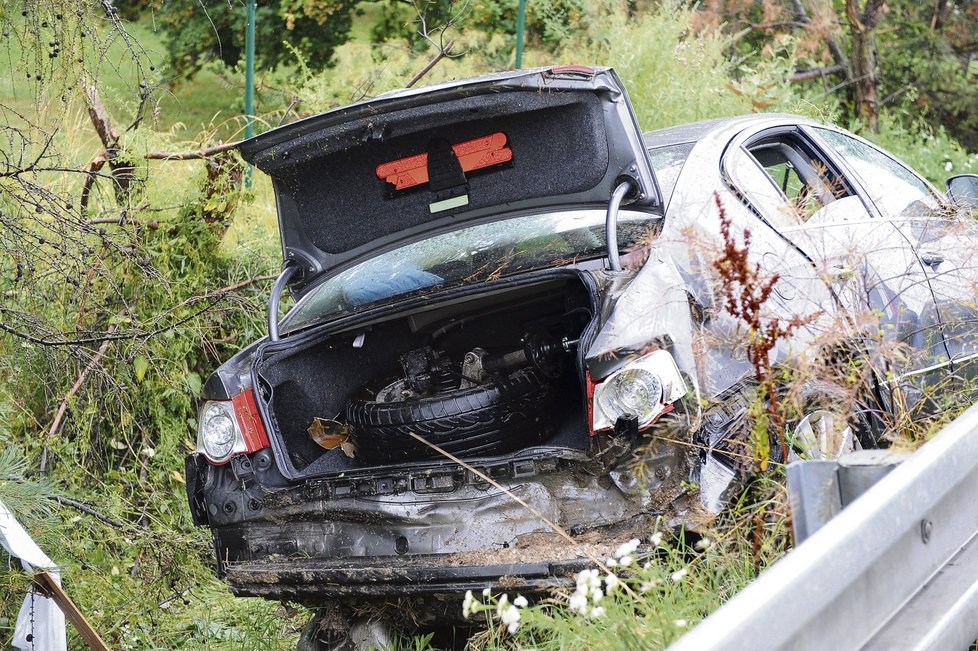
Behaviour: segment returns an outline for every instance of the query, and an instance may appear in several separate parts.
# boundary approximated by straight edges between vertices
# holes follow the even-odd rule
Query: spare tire
[[[356,458],[365,463],[391,463],[444,457],[435,450],[409,435],[409,431],[459,457],[488,456],[512,451],[537,444],[549,437],[558,421],[554,403],[556,393],[550,381],[533,369],[523,369],[486,385],[437,395],[433,397],[395,402],[378,402],[354,400],[348,404],[346,414],[351,438],[356,447]]]

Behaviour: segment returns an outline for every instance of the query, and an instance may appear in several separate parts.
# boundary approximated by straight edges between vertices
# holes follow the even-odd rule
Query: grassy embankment
[[[182,484],[182,455],[192,446],[193,396],[208,371],[261,332],[262,284],[239,301],[218,304],[217,318],[192,320],[164,336],[124,350],[73,399],[71,420],[58,441],[41,436],[51,419],[52,406],[77,377],[79,368],[11,337],[0,340],[9,375],[0,395],[7,421],[0,427],[0,444],[14,451],[0,466],[15,477],[31,477],[44,440],[56,461],[45,484],[28,489],[18,507],[34,536],[62,566],[67,588],[104,636],[120,648],[289,648],[304,614],[253,599],[232,599],[213,574],[207,531],[190,527]],[[776,470],[707,533],[705,549],[691,549],[667,537],[649,568],[642,569],[609,595],[581,614],[564,607],[565,599],[521,610],[522,626],[514,636],[495,625],[473,643],[481,648],[654,648],[663,646],[733,594],[785,549],[785,501]],[[624,79],[645,129],[756,110],[786,110],[831,118],[835,113],[831,100],[809,97],[783,81],[792,64],[788,50],[768,60],[736,66],[727,60],[725,39],[691,30],[689,10],[661,12],[629,23],[616,16],[595,16],[590,33],[556,56],[535,49],[527,53],[527,65],[580,62],[616,65]],[[117,277],[142,319],[188,298],[277,268],[277,233],[268,182],[258,173],[252,193],[236,210],[213,258],[194,258],[212,232],[191,228],[202,179],[202,162],[152,162],[139,168],[145,173],[144,210],[136,217],[161,221],[166,236],[145,235],[137,243],[167,280],[165,287],[122,270]],[[336,68],[321,74],[266,74],[258,108],[274,125],[287,96],[301,97],[300,112],[311,112],[353,99],[365,88],[373,94],[401,84],[429,58],[393,44],[371,46],[367,19],[356,23],[356,40],[339,49]],[[186,148],[217,138],[230,139],[240,133],[241,74],[210,66],[194,79],[165,92],[142,126],[124,139],[134,158],[147,151]],[[887,117],[880,140],[939,183],[949,162],[955,172],[967,171],[975,161],[943,137],[908,131]],[[127,50],[115,41],[98,69],[107,106],[120,123],[131,120],[138,79],[126,61]],[[24,55],[9,43],[6,57],[0,52],[0,101],[56,124],[63,109],[52,96],[33,97],[18,80]],[[66,164],[80,168],[98,149],[98,144],[76,95],[70,104],[57,139]],[[482,53],[501,46],[493,34],[458,34],[462,58],[440,64],[427,79],[433,81],[491,70],[493,64]],[[69,508],[41,508],[31,498],[38,490],[80,498],[124,525],[121,529]],[[6,597],[0,597],[0,636],[8,635],[27,581],[21,572],[2,574]],[[130,27],[160,74],[165,74],[160,37],[146,20]],[[0,496],[12,496],[23,482],[0,479]],[[104,188],[96,207],[110,215],[113,201]],[[76,179],[52,180],[67,192],[77,193]],[[402,646],[425,645],[417,639]]]

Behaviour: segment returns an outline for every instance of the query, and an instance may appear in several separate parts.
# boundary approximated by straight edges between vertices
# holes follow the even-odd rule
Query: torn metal
[[[32,589],[26,596],[18,613],[11,645],[25,651],[40,649],[47,651],[63,651],[67,648],[65,618],[64,614],[53,599]],[[19,559],[25,571],[32,572],[39,570],[47,571],[60,585],[59,569],[37,545],[16,519],[11,511],[0,500],[0,544],[11,557]]]

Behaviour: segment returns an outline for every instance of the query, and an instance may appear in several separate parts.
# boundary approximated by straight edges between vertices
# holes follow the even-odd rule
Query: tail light
[[[614,429],[617,420],[623,416],[635,417],[641,430],[653,424],[663,413],[671,410],[672,405],[686,394],[688,389],[671,354],[662,350],[657,350],[628,363],[598,383],[594,383],[588,374],[588,393],[592,432]]]
[[[268,436],[258,411],[252,389],[247,389],[227,401],[205,401],[198,412],[197,452],[202,454],[213,464],[223,464],[236,454],[254,452],[269,446]]]

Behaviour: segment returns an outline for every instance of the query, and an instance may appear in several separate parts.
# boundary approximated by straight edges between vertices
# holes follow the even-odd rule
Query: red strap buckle
[[[507,137],[500,131],[492,134],[452,145],[452,148],[464,173],[512,161],[512,149],[506,147]],[[394,190],[402,190],[424,184],[429,181],[427,152],[380,164],[375,171],[378,178],[394,186]]]

